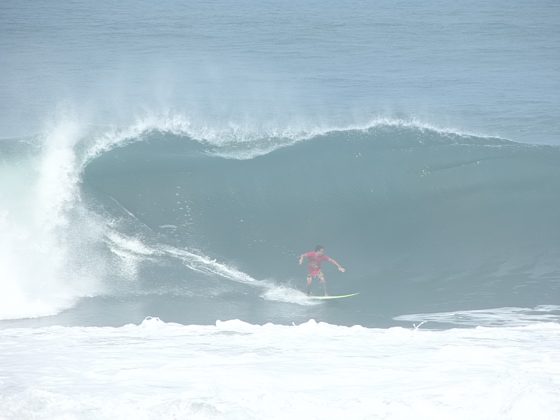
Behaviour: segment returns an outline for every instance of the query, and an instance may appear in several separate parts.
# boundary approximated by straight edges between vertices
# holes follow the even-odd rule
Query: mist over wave
[[[33,139],[5,141],[0,146],[3,158],[0,163],[0,227],[2,231],[0,245],[0,318],[30,317],[54,314],[74,304],[80,297],[100,292],[104,265],[99,250],[103,235],[102,228],[103,222],[80,203],[79,175],[76,148],[81,135],[79,126],[71,121],[65,120],[47,130],[44,135]]]

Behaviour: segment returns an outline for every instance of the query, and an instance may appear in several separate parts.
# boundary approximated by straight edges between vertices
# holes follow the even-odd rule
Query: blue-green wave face
[[[331,292],[359,292],[350,311],[335,322],[371,323],[370,314],[541,304],[553,301],[559,290],[560,231],[557,224],[560,211],[560,149],[552,147],[529,146],[498,139],[454,134],[411,126],[381,125],[367,129],[333,131],[291,143],[275,139],[261,139],[243,149],[230,146],[217,147],[182,135],[153,131],[127,145],[102,154],[88,164],[83,175],[83,193],[89,203],[118,224],[123,232],[158,244],[159,249],[188,249],[235,268],[255,280],[304,289],[306,270],[297,263],[298,255],[322,243],[328,254],[348,269],[344,275],[331,266],[324,267]],[[172,286],[160,261],[138,272],[138,284]],[[174,280],[194,286],[194,272],[188,270]],[[268,310],[256,320],[274,318]],[[201,293],[212,286],[196,283]],[[247,294],[241,288],[232,293]],[[219,283],[220,273],[213,276]]]

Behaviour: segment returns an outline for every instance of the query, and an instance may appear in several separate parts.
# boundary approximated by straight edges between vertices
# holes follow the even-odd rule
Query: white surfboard
[[[338,295],[318,296],[309,296],[310,299],[323,300],[328,300],[345,298],[355,296],[359,294],[359,292],[357,293],[355,293],[343,295]]]

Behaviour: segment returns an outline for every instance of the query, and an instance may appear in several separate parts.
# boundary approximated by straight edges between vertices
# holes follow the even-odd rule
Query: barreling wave
[[[231,124],[216,128],[195,124],[178,116],[144,119],[126,128],[84,134],[68,123],[46,137],[40,150],[26,157],[29,166],[43,168],[26,174],[34,188],[24,189],[1,210],[3,226],[8,233],[2,241],[2,256],[14,264],[3,264],[4,295],[19,305],[0,314],[4,318],[56,313],[82,297],[95,295],[169,293],[191,297],[216,295],[235,300],[239,296],[278,301],[307,305],[311,303],[298,289],[305,274],[297,264],[297,255],[320,242],[349,269],[345,276],[326,270],[333,291],[360,291],[358,317],[380,312],[396,314],[480,307],[547,304],[558,290],[559,231],[558,224],[560,173],[558,148],[526,145],[500,139],[438,128],[413,121],[379,119],[358,127],[248,127]],[[13,174],[22,168],[20,159],[2,163],[3,170]],[[37,272],[22,272],[26,261],[42,261]],[[18,209],[28,209],[32,203],[33,212],[16,216]],[[45,308],[37,309],[36,296],[45,302]],[[31,237],[42,249],[28,245]]]

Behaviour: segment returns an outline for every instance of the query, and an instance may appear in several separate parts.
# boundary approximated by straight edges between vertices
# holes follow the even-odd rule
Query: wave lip
[[[93,159],[115,148],[124,147],[132,143],[145,141],[154,133],[168,134],[194,140],[206,146],[218,156],[241,159],[251,159],[294,144],[335,133],[364,132],[379,129],[405,129],[436,133],[444,137],[456,137],[466,139],[487,139],[510,143],[510,141],[495,135],[487,135],[459,129],[440,126],[428,123],[416,118],[403,119],[382,117],[372,118],[365,122],[342,125],[320,124],[310,123],[284,127],[262,124],[242,124],[234,122],[213,126],[197,123],[182,114],[164,113],[148,115],[138,119],[126,128],[114,128],[94,136],[87,149],[82,164],[82,169]]]

